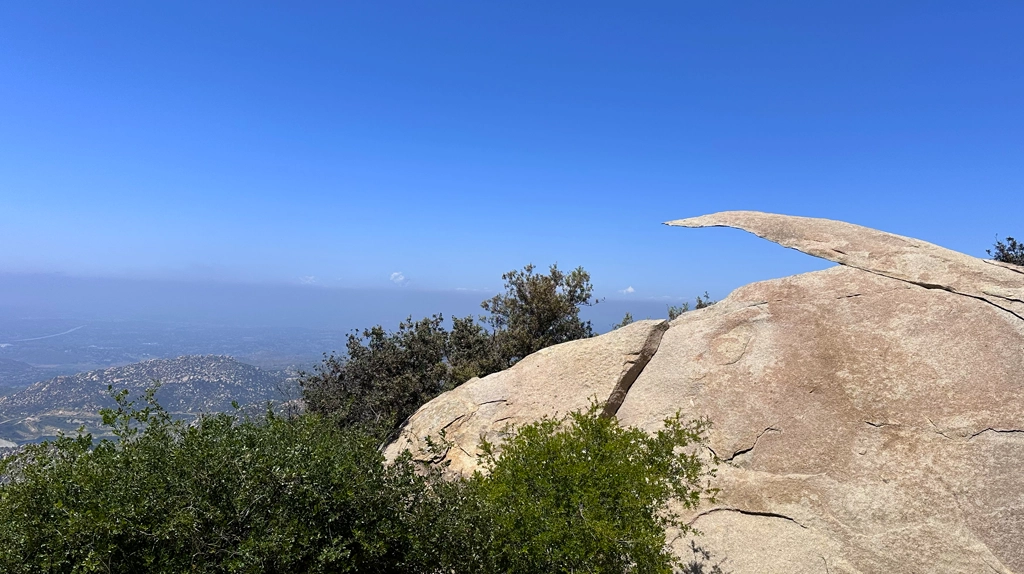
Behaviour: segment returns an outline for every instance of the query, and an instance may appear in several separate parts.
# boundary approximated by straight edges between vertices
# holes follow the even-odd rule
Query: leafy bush
[[[1001,241],[997,240],[994,246],[995,253],[991,250],[986,250],[987,253],[997,261],[1024,266],[1024,243],[1019,243],[1012,237],[1008,237],[1005,243]]]
[[[420,571],[406,517],[429,490],[408,461],[385,467],[373,435],[339,428],[313,415],[284,420],[270,412],[261,420],[239,420],[227,414],[205,417],[190,426],[173,419],[153,402],[138,410],[120,394],[118,409],[103,414],[120,440],[101,441],[93,448],[91,436],[62,437],[53,442],[29,446],[22,452],[3,461],[0,471],[5,483],[0,489],[0,571],[13,574],[23,572],[316,572]]]
[[[712,475],[697,457],[679,449],[701,443],[705,423],[682,424],[677,417],[652,436],[597,416],[595,409],[558,421],[546,419],[523,427],[509,437],[500,457],[486,444],[488,474],[445,482],[439,468],[416,469],[407,453],[388,466],[380,455],[380,437],[358,427],[341,427],[319,416],[240,418],[226,414],[204,417],[190,425],[172,420],[151,398],[139,409],[119,393],[117,409],[103,413],[119,439],[94,444],[88,434],[31,446],[0,462],[0,571],[7,573],[164,572],[426,572],[670,572],[675,561],[665,548],[665,527],[678,521],[661,510],[670,496],[692,506],[711,493],[704,481]]]
[[[673,320],[690,310],[689,302],[685,302],[680,306],[668,306],[668,316],[669,320]],[[705,308],[715,304],[716,302],[711,299],[707,291],[706,290],[702,297],[701,295],[696,296],[695,307],[697,310]]]
[[[632,324],[635,320],[630,312],[626,312],[622,320],[617,324],[612,327],[613,330]]]
[[[312,412],[329,414],[347,425],[368,424],[383,428],[394,428],[423,404],[456,384],[450,365],[450,335],[442,325],[443,317],[437,315],[415,322],[408,320],[400,324],[398,331],[389,333],[379,326],[363,331],[362,336],[350,335],[347,342],[347,356],[345,360],[333,355],[326,357],[313,373],[304,375],[301,380],[307,406]]]
[[[587,273],[581,267],[565,274],[552,264],[547,275],[535,273],[532,264],[504,275],[506,291],[480,304],[490,315],[480,317],[480,324],[471,317],[453,319],[451,331],[445,330],[443,316],[437,315],[414,322],[411,318],[401,323],[397,331],[389,332],[379,325],[348,336],[345,356],[329,355],[310,373],[304,373],[300,381],[307,407],[313,412],[329,415],[342,424],[371,424],[384,429],[395,429],[419,407],[438,395],[474,377],[481,377],[507,368],[525,356],[547,346],[593,335],[592,325],[579,319],[579,306],[591,304],[592,287]]]
[[[715,473],[704,465],[693,446],[702,444],[707,422],[700,421],[684,424],[678,415],[665,421],[665,428],[652,436],[636,428],[622,428],[614,418],[599,417],[596,405],[588,411],[571,413],[565,420],[544,419],[521,427],[504,444],[499,458],[493,445],[483,443],[484,460],[489,475],[474,475],[473,486],[489,512],[487,571],[515,573],[553,572],[671,572],[679,564],[666,546],[665,528],[674,525],[685,534],[690,529],[665,507],[672,498],[692,509],[714,492],[706,481]]]
[[[579,316],[581,306],[591,305],[593,287],[588,273],[579,267],[565,274],[554,264],[550,266],[548,275],[534,273],[535,268],[531,263],[520,271],[514,270],[504,274],[505,292],[485,301],[480,306],[491,315],[481,318],[494,332],[498,355],[502,363],[501,368],[505,368],[534,352],[552,345],[593,336],[594,332],[589,321],[582,321]]]

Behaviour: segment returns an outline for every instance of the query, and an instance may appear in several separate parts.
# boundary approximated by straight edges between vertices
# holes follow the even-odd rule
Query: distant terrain
[[[57,376],[128,364],[151,359],[206,354],[229,355],[243,362],[269,369],[307,368],[318,362],[323,352],[344,348],[345,331],[334,329],[216,325],[167,321],[111,320],[84,320],[72,318],[47,318],[6,314],[0,309],[0,388],[22,387]]]
[[[0,395],[8,394],[13,391],[27,386],[42,379],[47,378],[51,376],[46,369],[40,369],[28,363],[18,360],[0,357]]]
[[[96,436],[104,436],[108,431],[100,424],[99,409],[115,405],[108,392],[108,385],[115,390],[128,389],[131,397],[139,397],[148,388],[159,382],[156,398],[164,408],[176,416],[189,418],[199,414],[233,410],[233,401],[240,405],[259,405],[268,401],[281,402],[296,398],[294,379],[288,371],[266,370],[221,355],[190,355],[169,359],[156,359],[115,367],[56,377],[35,384],[0,398],[0,447],[37,441],[55,436],[60,431],[73,432],[81,426]],[[2,363],[12,371],[25,368],[10,361]]]

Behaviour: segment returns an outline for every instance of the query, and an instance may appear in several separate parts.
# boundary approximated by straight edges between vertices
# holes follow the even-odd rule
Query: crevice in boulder
[[[724,462],[729,463],[734,461],[737,457],[751,453],[753,451],[761,437],[769,431],[777,432],[781,432],[780,429],[773,427],[767,427],[756,436],[750,447],[738,450],[727,458],[721,460]]]
[[[665,320],[654,327],[641,347],[640,352],[631,360],[627,362],[628,366],[620,377],[605,403],[601,416],[606,417],[611,417],[616,415],[631,387],[658,350],[662,339],[669,326],[669,321]]]
[[[718,512],[735,512],[743,515],[782,519],[793,523],[803,529],[808,529],[808,527],[802,524],[793,518],[782,514],[771,512],[746,510],[733,507],[720,507],[707,510],[698,514],[691,519],[687,524],[691,526],[700,518]]]
[[[978,300],[993,306],[1012,315],[1018,319],[1024,321],[1024,315],[1018,313],[1010,309],[983,297],[958,291],[948,286],[916,281],[845,263],[839,263],[851,268],[856,269],[879,276],[888,278],[931,290],[941,290],[949,293],[966,297]],[[1013,303],[1024,303],[1024,301],[995,295],[987,295]]]
[[[969,441],[977,437],[987,433],[993,433],[999,435],[1019,435],[1024,436],[1024,429],[1020,429],[1006,428],[1008,429],[989,427],[969,434],[965,433],[956,433],[950,436],[949,431],[955,429],[940,429],[930,418],[926,419],[933,428],[933,432],[947,439],[952,440]]]
[[[933,432],[947,439],[951,440],[955,440],[957,437],[950,436],[934,423],[931,419],[926,417],[926,419],[933,428]]]
[[[463,414],[458,416],[443,426],[440,430],[442,431],[446,430],[454,424],[467,416],[467,415]]]
[[[1024,435],[1024,429],[1005,429],[987,428],[972,434],[966,438],[970,440],[981,435],[986,433],[1007,434],[1019,434]]]
[[[982,261],[995,266],[1001,267],[1020,274],[1024,274],[1024,268],[1013,264],[991,260],[982,259]]]

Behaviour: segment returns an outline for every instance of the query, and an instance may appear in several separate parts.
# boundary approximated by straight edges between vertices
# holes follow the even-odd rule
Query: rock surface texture
[[[457,428],[459,453],[448,453],[458,471],[472,470],[475,439],[507,421],[519,423],[586,405],[589,397],[624,396],[619,407],[609,406],[623,424],[655,430],[664,418],[681,409],[686,417],[708,416],[714,423],[708,447],[722,460],[716,485],[722,489],[718,502],[689,512],[687,519],[704,533],[700,543],[725,560],[724,569],[734,573],[823,573],[1024,572],[1024,269],[978,259],[924,242],[841,222],[749,212],[727,212],[668,223],[685,227],[725,226],[743,229],[780,244],[843,264],[832,269],[746,285],[711,307],[683,314],[669,325],[646,321],[594,338],[545,349],[504,372],[470,382],[424,406],[410,420],[400,441],[388,448],[391,455],[446,427]],[[687,556],[686,541],[678,540],[678,552]]]
[[[427,452],[425,437],[437,438],[441,430],[452,444],[443,456],[450,462],[449,471],[466,475],[476,470],[481,437],[499,445],[505,428],[537,420],[545,415],[556,415],[587,408],[593,403],[606,403],[611,409],[621,403],[632,384],[654,354],[668,326],[668,321],[645,320],[636,322],[600,337],[564,343],[543,349],[525,358],[507,370],[481,378],[475,378],[436,398],[419,409],[404,426],[398,439],[386,448],[385,455],[390,460],[408,448],[419,461],[441,456]]]

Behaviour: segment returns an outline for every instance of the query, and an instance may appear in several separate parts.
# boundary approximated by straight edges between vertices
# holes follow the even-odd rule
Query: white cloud
[[[407,281],[407,279],[401,271],[395,271],[390,276],[390,281],[396,284],[400,285],[404,285]]]
[[[635,292],[635,290],[632,286],[628,286],[626,289],[620,290],[620,293],[629,294],[631,294]]]
[[[300,283],[303,284],[315,284],[317,281],[316,277],[311,275],[309,276],[304,276],[299,278]]]

